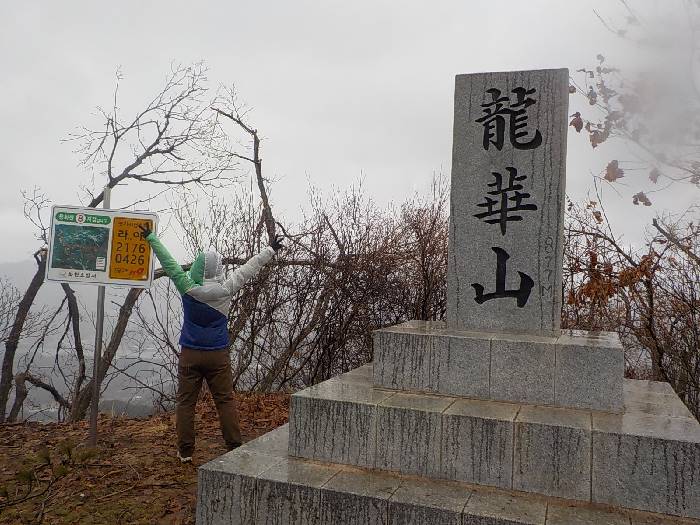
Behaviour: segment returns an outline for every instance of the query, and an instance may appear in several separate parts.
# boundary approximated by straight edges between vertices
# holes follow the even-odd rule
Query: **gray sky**
[[[272,197],[278,213],[293,218],[304,201],[308,180],[323,189],[347,186],[364,174],[367,193],[382,205],[428,187],[433,171],[450,172],[454,75],[460,73],[561,67],[576,68],[593,65],[599,52],[620,63],[635,55],[601,25],[592,9],[614,16],[619,12],[619,4],[604,0],[573,2],[554,1],[366,1],[184,2],[180,1],[58,2],[46,1],[4,3],[0,20],[0,116],[2,191],[0,195],[0,262],[24,260],[38,247],[22,214],[21,190],[41,186],[56,204],[78,204],[78,187],[88,179],[70,145],[59,142],[77,125],[90,122],[96,105],[109,105],[117,66],[124,74],[121,90],[123,115],[134,113],[160,88],[173,60],[183,63],[206,60],[212,85],[235,83],[240,94],[254,110],[250,118],[265,137],[263,156],[267,175],[277,178]],[[636,243],[641,225],[668,207],[681,208],[698,201],[698,190],[668,191],[654,196],[654,208],[632,207],[630,195],[645,186],[621,186],[622,197],[606,188],[606,202],[614,224]],[[592,153],[586,137],[570,130],[566,188],[573,198],[583,198],[591,187],[591,172],[598,173],[616,153],[614,145],[604,145]],[[134,193],[114,191],[113,206],[125,205]],[[587,106],[581,97],[571,97],[570,113]],[[656,10],[659,1],[639,2]]]

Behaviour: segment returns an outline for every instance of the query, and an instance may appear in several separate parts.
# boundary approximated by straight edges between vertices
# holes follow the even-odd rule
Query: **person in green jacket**
[[[211,251],[198,254],[188,272],[183,271],[158,238],[147,226],[141,226],[143,236],[148,241],[166,274],[171,279],[182,298],[184,318],[179,342],[181,349],[178,365],[178,383],[176,417],[178,457],[182,462],[191,462],[195,444],[194,413],[202,381],[206,381],[215,403],[224,440],[229,451],[237,447],[242,443],[238,415],[233,401],[231,366],[229,353],[228,316],[233,296],[270,261],[282,246],[281,237],[277,236],[269,246],[234,271],[227,280],[224,276],[221,254]]]

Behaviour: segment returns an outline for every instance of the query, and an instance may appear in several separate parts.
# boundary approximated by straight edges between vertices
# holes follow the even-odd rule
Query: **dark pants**
[[[195,440],[195,429],[194,421],[195,409],[203,379],[205,379],[214,400],[219,416],[220,425],[227,448],[232,449],[242,443],[238,414],[234,404],[229,353],[226,349],[209,351],[199,350],[183,347],[180,356],[178,366],[178,385],[176,419],[177,436],[179,452],[182,457],[191,456],[194,450]]]

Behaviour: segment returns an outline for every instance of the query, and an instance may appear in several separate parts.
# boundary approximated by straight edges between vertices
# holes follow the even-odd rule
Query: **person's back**
[[[151,230],[143,228],[144,237],[148,240],[164,271],[173,281],[182,298],[184,318],[179,342],[181,346],[178,367],[178,387],[176,420],[178,439],[178,457],[183,461],[190,461],[195,442],[194,423],[194,412],[202,381],[205,379],[216,405],[224,439],[229,450],[242,444],[237,413],[233,402],[232,383],[229,352],[228,316],[232,298],[241,288],[267,264],[282,245],[278,239],[235,271],[225,280],[220,255],[214,252],[199,253],[188,272],[184,272]]]

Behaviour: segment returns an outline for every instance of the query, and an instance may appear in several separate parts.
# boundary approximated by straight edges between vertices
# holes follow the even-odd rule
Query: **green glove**
[[[138,226],[141,231],[141,234],[144,239],[148,237],[152,232],[152,231],[148,225],[141,224]]]
[[[281,241],[285,237],[281,235],[276,235],[274,239],[270,244],[270,245],[276,253],[277,252],[282,248],[284,247]]]

